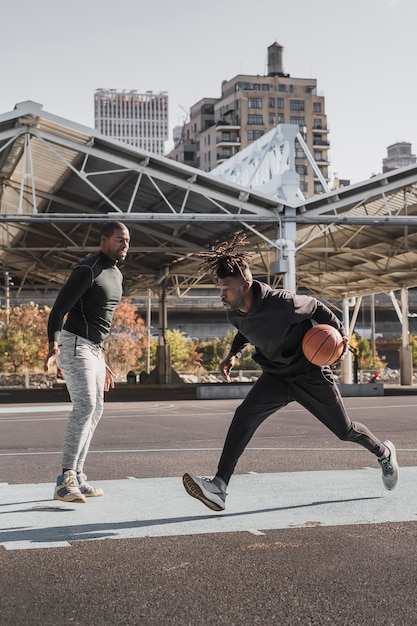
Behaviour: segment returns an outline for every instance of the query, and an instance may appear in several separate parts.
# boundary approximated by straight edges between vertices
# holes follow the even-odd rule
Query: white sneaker
[[[382,470],[382,478],[384,486],[388,490],[393,490],[398,482],[399,474],[399,466],[396,459],[396,450],[394,445],[391,441],[387,440],[383,442],[383,443],[389,451],[390,453],[389,457],[382,459],[378,459],[380,465]]]
[[[186,473],[183,477],[183,484],[188,494],[193,497],[199,500],[209,508],[215,511],[221,511],[225,509],[226,487],[226,483],[219,478],[209,479],[210,478],[199,477]]]
[[[57,477],[57,484],[54,491],[54,499],[66,502],[85,503],[86,499],[84,495],[80,491],[76,473],[75,470],[68,470]]]
[[[77,478],[79,489],[82,495],[86,497],[96,497],[105,495],[103,489],[96,487],[94,487],[87,482],[87,476],[83,473],[77,474]]]

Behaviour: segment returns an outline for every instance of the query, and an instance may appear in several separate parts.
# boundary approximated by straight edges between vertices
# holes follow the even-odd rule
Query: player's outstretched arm
[[[231,378],[230,373],[235,363],[236,358],[235,355],[229,353],[225,359],[221,362],[220,367],[220,372],[223,377],[226,381],[226,382],[231,383]]]

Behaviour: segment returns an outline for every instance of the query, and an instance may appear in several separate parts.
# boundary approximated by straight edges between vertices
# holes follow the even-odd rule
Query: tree
[[[39,308],[37,304],[32,302],[10,308],[9,319],[7,325],[5,311],[0,311],[0,321],[2,328],[0,339],[0,369],[4,372],[21,372],[27,370],[33,370],[42,369],[48,348],[46,333],[47,322],[50,310],[48,307]]]
[[[218,371],[221,361],[227,356],[234,337],[237,331],[230,330],[223,339],[216,338],[212,340],[203,341],[198,344],[198,349],[202,354],[202,364],[207,371]],[[256,350],[253,346],[249,345],[245,350],[240,359],[237,360],[235,368],[246,370],[256,370],[261,369],[259,365],[253,361],[252,356]]]
[[[350,339],[350,344],[352,348],[357,350],[358,356],[359,357],[358,364],[360,369],[375,369],[373,368],[381,369],[385,367],[385,365],[377,355],[373,359],[370,341],[362,337],[359,338],[355,332]]]
[[[166,331],[166,339],[171,351],[171,362],[174,369],[180,371],[189,371],[200,366],[202,357],[201,353],[197,352],[197,348],[198,342],[195,341],[186,336],[184,332],[174,328],[174,329]]]
[[[198,352],[200,344],[185,335],[185,333],[176,328],[171,330],[166,330],[166,341],[170,348],[172,366],[175,370],[191,372],[197,368],[201,367],[202,354]],[[152,338],[150,344],[150,364],[152,370],[156,365],[156,356],[158,341]],[[145,370],[145,353],[137,364],[138,369]]]
[[[137,308],[128,298],[121,301],[116,308],[110,334],[105,342],[105,350],[106,362],[111,368],[115,374],[124,375],[130,370],[136,368],[138,363],[147,347],[146,327],[143,319],[138,312]]]
[[[413,367],[417,367],[417,337],[413,335],[409,335],[409,344],[411,345],[412,351],[412,361]]]

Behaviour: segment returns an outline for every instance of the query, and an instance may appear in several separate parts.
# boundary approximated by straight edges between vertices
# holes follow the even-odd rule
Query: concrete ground
[[[93,441],[86,469],[92,483],[105,488],[105,497],[89,499],[86,504],[69,504],[52,500],[55,477],[59,470],[63,433],[70,404],[61,402],[32,402],[0,404],[0,521],[1,625],[38,626],[59,624],[164,626],[247,625],[402,625],[415,624],[415,587],[417,576],[417,456],[415,419],[417,395],[344,399],[352,419],[366,423],[380,438],[395,442],[401,469],[400,485],[392,493],[384,490],[377,462],[364,448],[341,442],[295,402],[263,423],[242,457],[229,486],[226,512],[214,513],[185,493],[180,478],[185,471],[213,476],[226,432],[238,400],[167,400],[108,402]]]

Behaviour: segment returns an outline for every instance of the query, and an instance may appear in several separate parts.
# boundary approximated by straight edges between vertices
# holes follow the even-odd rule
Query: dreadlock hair
[[[246,234],[239,232],[233,236],[232,242],[223,242],[214,247],[209,251],[202,252],[197,255],[205,260],[199,266],[200,270],[206,272],[214,274],[220,279],[228,277],[241,277],[247,281],[252,282],[252,274],[249,265],[250,253],[236,249],[238,248],[247,245]]]

